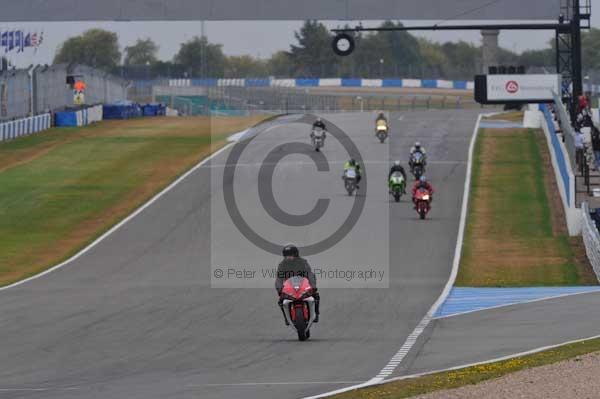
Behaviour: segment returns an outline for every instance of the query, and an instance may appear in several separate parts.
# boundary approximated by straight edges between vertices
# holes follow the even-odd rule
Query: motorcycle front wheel
[[[294,324],[296,328],[299,341],[304,341],[308,339],[309,335],[306,330],[307,325],[304,316],[304,310],[301,306],[294,309],[295,313],[295,317]]]

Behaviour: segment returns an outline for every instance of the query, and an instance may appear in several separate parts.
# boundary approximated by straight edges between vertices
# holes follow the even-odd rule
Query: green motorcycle
[[[390,193],[394,198],[395,202],[399,202],[401,197],[405,192],[406,184],[405,180],[402,174],[398,172],[394,172],[391,176],[389,180],[389,185]]]

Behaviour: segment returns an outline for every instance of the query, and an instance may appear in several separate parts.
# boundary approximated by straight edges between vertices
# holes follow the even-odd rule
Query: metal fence
[[[0,120],[6,120],[13,119],[27,115],[28,113],[30,101],[30,79],[28,71],[18,70],[6,71],[0,75]]]
[[[588,204],[587,202],[583,202],[581,210],[582,214],[582,235],[586,250],[587,256],[592,266],[598,280],[600,281],[600,235],[595,223],[591,218]]]
[[[385,92],[375,89],[365,89],[356,91],[316,88],[264,87],[248,87],[227,86],[209,88],[209,97],[221,102],[230,107],[245,110],[261,109],[265,110],[294,111],[308,111],[319,110],[332,112],[347,111],[371,111],[375,110],[394,111],[437,108],[461,108],[478,107],[480,106],[462,96],[454,95],[405,94],[401,93]]]
[[[80,65],[56,64],[58,65],[32,67],[26,70],[12,70],[0,72],[0,122],[64,109],[74,105],[73,92],[67,81],[68,76],[83,80],[87,86],[85,94],[87,104],[108,103],[126,99],[128,83],[121,79],[95,69]]]

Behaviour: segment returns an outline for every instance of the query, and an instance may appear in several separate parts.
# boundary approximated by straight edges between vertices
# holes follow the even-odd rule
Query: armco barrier
[[[37,116],[20,119],[18,120],[0,123],[0,141],[8,141],[16,138],[25,136],[46,130],[51,127],[51,114],[43,114]]]
[[[137,104],[130,103],[132,104],[105,104],[103,107],[103,119],[126,119],[138,117],[142,116],[142,108]]]
[[[581,207],[582,227],[582,235],[586,250],[587,256],[592,266],[598,280],[600,281],[600,235],[594,221],[591,219],[589,209],[587,202],[584,202]]]
[[[350,78],[302,78],[290,79],[251,78],[247,79],[173,79],[169,80],[169,86],[185,87],[194,86],[203,86],[208,87],[219,86],[264,87],[362,87],[425,88],[434,89],[438,88],[443,89],[472,90],[475,84],[471,81],[454,81],[430,79],[372,79]]]
[[[74,127],[85,126],[95,122],[101,121],[103,119],[102,110],[103,105],[96,105],[88,108],[76,111],[64,111],[55,113],[55,125],[59,127]]]

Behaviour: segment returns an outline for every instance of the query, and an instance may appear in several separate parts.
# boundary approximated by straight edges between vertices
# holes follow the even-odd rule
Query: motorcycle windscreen
[[[405,180],[404,179],[403,175],[399,172],[394,172],[391,177],[392,182],[400,184],[401,183]]]
[[[345,173],[346,178],[355,179],[357,175],[356,174],[356,170],[354,169],[347,169]]]

